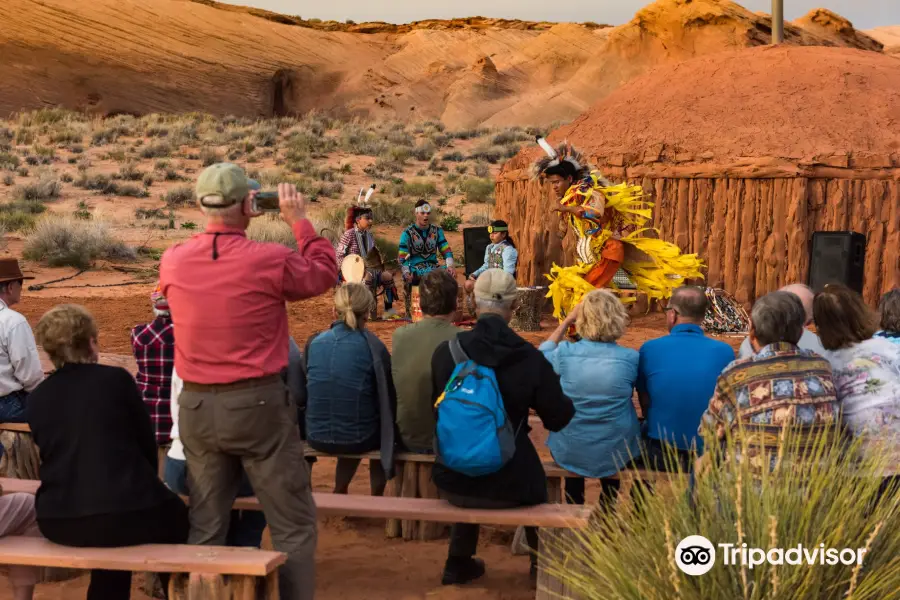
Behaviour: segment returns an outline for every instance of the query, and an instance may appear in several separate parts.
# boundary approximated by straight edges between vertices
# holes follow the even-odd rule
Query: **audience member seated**
[[[900,289],[895,288],[883,295],[879,303],[880,325],[880,329],[875,333],[875,337],[883,338],[888,340],[895,344],[900,344]]]
[[[701,326],[708,307],[708,301],[703,288],[684,286],[675,290],[665,310],[668,335],[645,343],[641,346],[637,385],[645,426],[643,462],[646,467],[657,470],[679,469],[686,472],[691,470],[694,454],[701,454],[703,450],[703,438],[697,435],[700,420],[713,394],[717,380],[723,369],[736,358],[734,352],[729,344],[706,337]]]
[[[149,323],[133,327],[131,334],[132,351],[138,368],[135,378],[142,395],[143,400],[149,411],[157,445],[163,449],[169,445],[172,426],[170,403],[171,381],[174,364],[175,346],[174,329],[167,301],[158,286],[151,295],[154,319]]]
[[[0,486],[0,538],[8,536],[25,536],[40,537],[40,532],[36,522],[35,499],[34,495],[25,493],[15,493],[4,495]],[[6,567],[10,584],[13,590],[13,600],[32,600],[33,592],[40,575],[40,568],[16,565],[10,565]]]
[[[879,494],[885,493],[889,488],[896,492],[900,485],[900,347],[888,339],[873,336],[877,328],[877,317],[864,302],[860,295],[846,287],[838,285],[829,285],[815,298],[814,309],[819,333],[831,364],[837,397],[841,407],[842,421],[852,435],[862,437],[862,452],[885,459],[885,478]],[[882,317],[892,311],[892,306]]]
[[[805,311],[805,322],[803,332],[797,347],[803,349],[810,350],[821,356],[825,356],[825,351],[817,335],[809,330],[809,326],[814,323],[813,312],[813,302],[814,294],[810,288],[803,284],[793,284],[783,287],[779,291],[792,293],[800,299]],[[747,358],[751,356],[753,352],[749,336],[743,342],[738,353],[738,358]]]
[[[347,283],[336,290],[334,302],[338,319],[329,329],[308,339],[304,354],[307,370],[307,433],[309,445],[316,450],[332,454],[355,454],[381,450],[381,461],[370,461],[370,482],[372,495],[383,495],[386,482],[393,474],[393,448],[395,441],[395,425],[396,395],[391,374],[391,357],[385,345],[373,334],[366,329],[366,323],[375,301],[369,289],[363,284]],[[360,459],[338,458],[334,493],[346,494],[350,483],[360,463]]]
[[[174,492],[183,496],[189,496],[188,476],[183,444],[180,439],[178,427],[179,409],[178,399],[183,389],[183,381],[173,368],[171,378],[171,444],[165,459],[164,478],[165,484]],[[232,510],[230,524],[225,545],[243,547],[259,547],[267,523],[263,511],[250,511]],[[254,493],[245,470],[241,466],[241,479],[236,497],[253,497]]]
[[[781,291],[768,294],[757,300],[752,309],[749,337],[754,354],[750,358],[737,360],[727,367],[720,376],[708,408],[700,426],[711,428],[719,440],[724,440],[727,434],[740,428],[758,433],[753,444],[745,448],[736,448],[735,460],[747,460],[755,473],[771,467],[771,462],[776,461],[778,440],[784,428],[799,428],[801,436],[811,436],[834,424],[840,416],[830,364],[816,352],[798,347],[808,315],[796,294]]]
[[[436,348],[443,342],[453,339],[462,330],[451,324],[457,311],[458,285],[456,279],[444,270],[435,270],[423,276],[419,285],[420,304],[424,317],[421,321],[398,328],[393,334],[392,349],[392,371],[397,393],[397,425],[403,444],[409,451],[417,453],[432,453],[435,424],[432,390],[431,358]]]
[[[437,461],[433,471],[433,480],[440,492],[450,503],[463,508],[504,508],[541,504],[547,501],[546,478],[541,460],[529,437],[528,410],[534,409],[548,431],[559,431],[569,423],[574,414],[573,404],[562,391],[559,378],[543,355],[508,326],[516,297],[516,283],[511,275],[499,269],[489,269],[478,278],[474,290],[478,320],[473,330],[461,333],[457,337],[462,349],[469,358],[479,364],[494,369],[508,418],[516,432],[515,454],[498,472],[478,477],[471,477],[451,470]],[[474,557],[480,528],[477,524],[458,523],[452,527],[449,551],[442,579],[444,585],[467,583],[483,576],[484,562]],[[432,401],[438,401],[456,366],[447,342],[438,347],[432,359]],[[526,536],[531,549],[537,550],[537,533],[535,528],[526,528]],[[532,555],[532,577],[536,576],[536,555]]]
[[[24,279],[34,279],[24,276],[15,258],[2,258],[0,262],[0,422],[24,423],[27,396],[44,378],[43,371],[32,331],[25,317],[11,308],[20,301]]]
[[[117,547],[151,543],[176,544],[186,542],[189,527],[187,506],[158,478],[157,448],[149,415],[133,378],[126,369],[98,364],[98,331],[92,316],[81,306],[60,304],[42,317],[36,328],[37,339],[56,369],[29,397],[27,417],[41,460],[40,476],[41,482],[35,501],[40,532],[51,541],[72,547]],[[88,600],[117,600],[130,598],[131,572],[94,570],[87,594]],[[162,576],[163,589],[167,588],[167,576]]]
[[[600,501],[603,506],[614,504],[619,488],[619,480],[610,478],[640,455],[640,428],[632,397],[638,371],[638,351],[617,345],[616,341],[624,334],[628,323],[628,314],[616,295],[605,289],[597,289],[586,294],[581,303],[539,348],[558,374],[563,391],[573,402],[576,413],[568,425],[558,432],[550,432],[547,444],[556,463],[568,470],[584,477],[600,479],[602,490]],[[585,483],[584,478],[566,478],[565,491],[572,503],[584,505]],[[572,324],[581,338],[576,343],[562,341]]]

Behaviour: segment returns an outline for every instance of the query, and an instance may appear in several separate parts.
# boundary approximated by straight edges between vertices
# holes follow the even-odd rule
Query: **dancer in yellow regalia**
[[[553,210],[559,213],[559,236],[564,238],[570,226],[577,236],[576,252],[578,263],[569,267],[553,265],[547,278],[551,281],[548,296],[553,299],[555,317],[561,320],[576,306],[587,292],[612,284],[613,278],[620,268],[626,272],[638,290],[652,299],[665,299],[688,278],[702,278],[701,269],[704,265],[696,254],[682,254],[677,246],[646,234],[656,235],[656,229],[646,227],[652,217],[652,203],[647,201],[641,187],[625,183],[614,184],[585,164],[577,150],[565,142],[555,150],[542,137],[536,140],[547,155],[533,165],[533,175],[549,182],[560,203]]]

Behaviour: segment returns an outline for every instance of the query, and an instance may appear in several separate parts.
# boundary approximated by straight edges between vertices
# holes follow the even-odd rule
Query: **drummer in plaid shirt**
[[[372,209],[367,206],[350,206],[347,210],[345,225],[346,229],[339,241],[336,250],[337,262],[339,266],[348,255],[355,254],[360,256],[365,260],[370,252],[377,247],[371,229],[374,222],[374,215]],[[377,289],[380,285],[384,291],[384,308],[383,319],[390,319],[396,316],[393,306],[393,301],[397,294],[392,271],[367,268],[363,283],[369,287],[373,295],[377,297]],[[375,318],[375,308],[371,317]]]
[[[133,352],[138,368],[136,380],[145,404],[149,410],[157,444],[161,447],[169,445],[172,422],[170,411],[171,383],[174,364],[175,347],[174,330],[167,300],[158,288],[150,295],[155,317],[152,322],[134,327],[131,337]]]

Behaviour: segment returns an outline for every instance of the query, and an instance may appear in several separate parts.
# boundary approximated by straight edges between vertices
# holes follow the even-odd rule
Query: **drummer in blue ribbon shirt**
[[[488,227],[491,243],[486,247],[483,265],[469,276],[465,284],[465,289],[468,294],[473,293],[475,282],[482,273],[489,269],[502,269],[515,277],[518,257],[518,252],[510,235],[508,224],[501,220],[495,220]]]

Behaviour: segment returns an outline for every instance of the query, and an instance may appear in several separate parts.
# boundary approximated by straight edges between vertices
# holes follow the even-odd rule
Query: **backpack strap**
[[[463,349],[457,336],[450,340],[449,347],[452,357],[456,365],[463,363],[470,360],[468,356]]]

